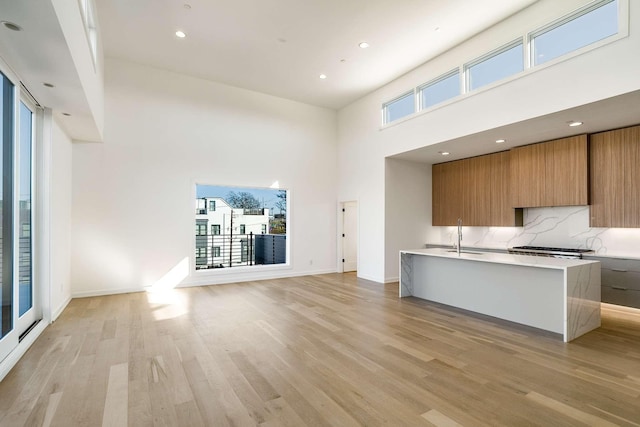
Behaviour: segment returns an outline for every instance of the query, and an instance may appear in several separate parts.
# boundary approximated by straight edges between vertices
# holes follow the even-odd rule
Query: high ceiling
[[[213,0],[96,0],[105,56],[122,58],[152,66],[315,105],[339,109],[535,2],[535,0]],[[174,35],[178,29],[187,34],[182,40]],[[363,50],[357,45],[364,40],[371,45]],[[328,78],[321,80],[319,74],[325,74]]]
[[[179,0],[96,0],[100,30],[106,55],[316,105],[339,109],[535,2],[530,0]],[[1,1],[0,19],[16,23],[24,29],[17,33],[0,25],[0,56],[20,77],[29,90],[42,105],[50,107],[71,138],[80,141],[100,140],[91,126],[91,112],[51,0]],[[579,116],[587,124],[575,133],[590,132],[637,124],[640,91],[485,132],[481,135],[472,135],[396,155],[400,158],[428,163],[444,161],[437,151],[455,152],[446,160],[507,149],[519,145],[568,135],[566,120]],[[507,138],[508,144],[496,145],[493,141],[498,137]],[[187,36],[181,40],[174,35],[176,30],[183,30]],[[357,46],[363,40],[371,45],[366,50]],[[54,89],[44,86],[45,81],[54,84]],[[328,75],[324,81],[318,77],[321,73]]]

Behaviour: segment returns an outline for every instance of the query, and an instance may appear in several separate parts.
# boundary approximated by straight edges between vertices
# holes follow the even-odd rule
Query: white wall
[[[71,298],[70,256],[71,252],[71,234],[72,172],[72,141],[62,130],[55,120],[51,120],[51,159],[50,202],[50,228],[51,232],[50,253],[50,261],[51,265],[50,274],[51,279],[50,286],[50,297],[52,321],[60,314]]]
[[[339,180],[338,197],[343,200],[358,199],[360,204],[361,222],[359,247],[368,251],[360,257],[359,275],[381,282],[395,274],[386,274],[387,259],[392,254],[385,254],[385,215],[384,158],[388,156],[527,120],[640,89],[640,55],[636,54],[640,49],[640,4],[630,1],[631,26],[628,37],[602,47],[537,70],[530,70],[513,79],[463,96],[456,101],[393,126],[380,129],[380,111],[382,103],[414,87],[498,47],[507,42],[588,2],[584,0],[560,2],[542,0],[532,6],[339,111],[338,117],[339,161]],[[407,240],[404,247],[410,247],[411,242]]]
[[[99,36],[95,63],[88,40],[81,9],[80,2],[64,0],[50,0],[57,16],[77,72],[91,114],[87,124],[78,119],[78,130],[83,129],[84,138],[93,141],[100,141],[104,134],[104,60],[101,40]]]
[[[336,112],[329,110],[109,58],[105,68],[105,140],[103,144],[73,144],[72,294],[76,296],[137,290],[171,279],[172,284],[205,284],[336,271]],[[271,271],[257,267],[245,273],[194,272],[194,213],[195,183],[260,187],[270,187],[276,181],[290,192],[290,223],[291,269]]]
[[[423,247],[426,242],[425,237],[431,227],[431,166],[420,163],[386,158],[385,178],[385,282],[395,281],[399,280],[399,263],[398,254],[401,249]]]

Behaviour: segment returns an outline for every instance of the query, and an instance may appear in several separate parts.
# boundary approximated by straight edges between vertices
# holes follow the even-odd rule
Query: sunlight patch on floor
[[[151,286],[147,288],[147,298],[153,309],[153,315],[156,320],[164,320],[178,317],[188,313],[189,301],[188,295],[175,289],[189,274],[189,259],[185,257],[162,277]]]

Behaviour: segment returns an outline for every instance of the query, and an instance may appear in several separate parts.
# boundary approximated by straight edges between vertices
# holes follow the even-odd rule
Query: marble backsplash
[[[640,258],[640,229],[618,228],[589,228],[589,207],[585,206],[571,207],[529,208],[524,210],[524,227],[465,227],[463,217],[463,237],[462,246],[504,249],[515,246],[529,245],[538,246],[581,248],[593,249],[598,255],[621,256]],[[427,237],[427,242],[431,244],[439,244],[452,245],[457,241],[457,227],[432,227]]]

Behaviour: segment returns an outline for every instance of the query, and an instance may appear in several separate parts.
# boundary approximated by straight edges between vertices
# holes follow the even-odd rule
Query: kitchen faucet
[[[457,254],[460,255],[461,251],[462,231],[462,219],[460,218],[457,219],[458,233],[457,250]]]

